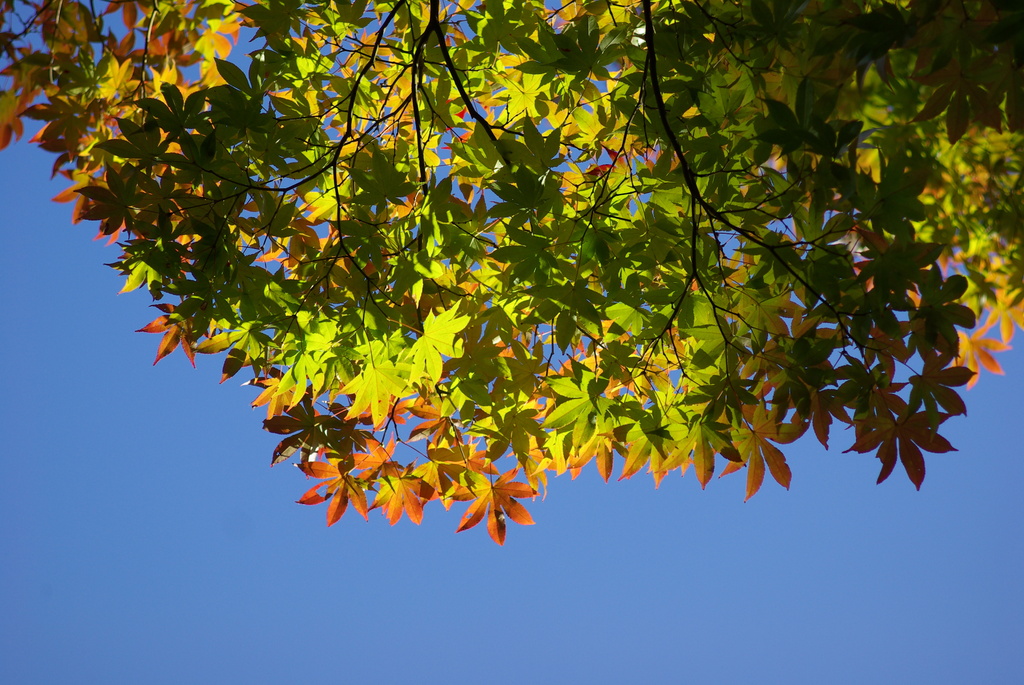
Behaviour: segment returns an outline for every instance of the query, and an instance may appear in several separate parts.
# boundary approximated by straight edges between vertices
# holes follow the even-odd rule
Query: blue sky
[[[118,296],[119,278],[103,264],[117,258],[117,249],[92,241],[94,225],[70,225],[70,207],[49,202],[62,186],[48,183],[50,157],[22,143],[0,153],[0,224],[10,257],[0,275],[3,294],[0,343],[7,368],[2,403],[3,458],[0,469],[0,683],[279,683],[310,679],[391,683],[650,682],[739,683],[1024,683],[1024,534],[1024,463],[1019,435],[1024,355],[1019,349],[1001,356],[1006,377],[986,376],[967,396],[970,417],[950,422],[947,435],[960,452],[930,456],[924,488],[918,493],[901,472],[876,487],[877,459],[840,451],[853,441],[838,434],[829,453],[808,439],[787,450],[795,474],[789,493],[768,480],[759,495],[743,504],[744,475],[715,479],[703,493],[693,477],[668,477],[657,491],[647,477],[604,485],[592,470],[577,480],[554,479],[547,500],[530,505],[536,527],[511,526],[505,548],[495,546],[481,528],[454,535],[460,513],[429,506],[422,527],[404,520],[393,528],[375,511],[367,524],[352,514],[328,530],[322,509],[293,503],[310,484],[292,466],[268,467],[275,438],[259,430],[264,411],[249,409],[253,389],[218,383],[221,360],[204,356],[194,371],[179,352],[152,367],[158,336],[133,333],[158,314],[139,293]]]

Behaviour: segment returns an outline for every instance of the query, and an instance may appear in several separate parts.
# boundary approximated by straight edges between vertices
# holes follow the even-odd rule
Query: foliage
[[[810,429],[826,448],[834,426],[853,427],[850,450],[878,455],[883,481],[900,461],[917,488],[926,474],[922,453],[951,451],[938,428],[966,408],[957,391],[979,366],[999,370],[993,355],[1024,322],[1021,177],[1024,117],[1024,12],[1014,0],[746,0],[579,2],[552,7],[535,0],[336,1],[3,2],[0,66],[11,87],[0,96],[0,146],[21,134],[25,116],[46,123],[33,140],[56,156],[54,169],[73,184],[57,199],[75,202],[74,219],[93,220],[124,251],[113,266],[126,276],[125,291],[147,288],[163,313],[142,331],[162,333],[157,360],[173,351],[224,355],[224,379],[249,373],[268,414],[265,429],[283,436],[272,463],[296,457],[306,475],[321,480],[299,502],[328,502],[329,525],[352,507],[419,522],[426,502],[469,502],[459,531],[485,520],[492,538],[503,543],[506,520],[533,523],[521,501],[543,491],[551,474],[576,473],[593,461],[603,477],[692,470],[703,487],[715,474],[746,470],[748,499],[767,474],[786,488],[792,478],[782,448]],[[972,335],[976,313],[988,318]]]

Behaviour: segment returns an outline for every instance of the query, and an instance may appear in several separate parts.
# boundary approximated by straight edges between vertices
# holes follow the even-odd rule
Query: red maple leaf
[[[846,452],[855,451],[864,453],[876,450],[883,467],[876,482],[880,483],[887,479],[895,467],[898,457],[911,480],[919,490],[925,476],[925,466],[922,450],[934,453],[941,453],[955,450],[950,443],[933,429],[926,412],[920,412],[898,421],[893,415],[873,417],[860,426],[868,428]],[[940,423],[951,415],[940,414]]]

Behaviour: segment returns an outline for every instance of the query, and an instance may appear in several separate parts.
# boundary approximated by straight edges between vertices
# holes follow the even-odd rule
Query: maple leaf
[[[806,426],[799,423],[780,423],[775,413],[766,409],[762,404],[755,408],[749,407],[744,410],[746,420],[738,432],[739,436],[734,442],[735,455],[721,475],[723,476],[735,471],[745,465],[748,470],[746,500],[750,499],[761,487],[765,473],[765,464],[776,481],[785,488],[789,489],[792,473],[781,450],[770,442],[787,443],[793,442],[803,434]]]
[[[432,489],[428,498],[438,497],[446,509],[450,508],[455,494],[455,485],[460,475],[470,467],[471,461],[466,454],[467,446],[459,445],[454,449],[436,447],[429,449],[427,453],[427,460],[415,468],[411,473]],[[476,458],[481,458],[485,453],[477,451]]]
[[[412,473],[413,468],[409,467],[402,475],[384,475],[378,479],[378,491],[372,508],[381,508],[386,517],[391,525],[396,524],[404,512],[412,522],[419,525],[423,515],[423,481]]]
[[[288,395],[280,390],[282,378],[279,376],[259,378],[249,381],[249,384],[262,388],[261,392],[251,403],[251,407],[267,406],[267,413],[268,419],[284,413],[287,409]],[[274,464],[281,460],[275,457]]]
[[[963,366],[947,366],[952,360],[952,354],[927,356],[922,372],[909,378],[911,389],[907,410],[908,414],[916,413],[923,403],[932,422],[932,428],[937,427],[939,419],[938,407],[940,407],[949,415],[965,414],[967,410],[963,399],[952,388],[969,384],[977,373]]]
[[[506,532],[506,517],[521,525],[533,525],[534,521],[526,509],[515,498],[534,497],[537,491],[525,483],[511,481],[518,472],[517,468],[504,473],[494,483],[484,480],[481,484],[471,489],[475,498],[466,511],[456,531],[460,532],[474,527],[486,517],[488,534],[499,546],[504,544]]]
[[[991,312],[988,319],[981,330],[986,331],[997,324],[1002,342],[1007,343],[1011,342],[1016,328],[1024,329],[1024,288],[1019,287],[1015,289],[1011,288],[997,290],[997,296],[991,307]]]
[[[856,451],[862,453],[876,451],[882,467],[876,483],[881,483],[889,477],[895,467],[898,457],[918,491],[925,477],[925,464],[921,450],[936,453],[955,451],[948,441],[936,432],[927,413],[920,412],[903,419],[897,419],[891,414],[875,417],[862,423],[862,431],[855,444],[845,452]],[[939,422],[948,418],[949,414],[942,414]]]
[[[359,477],[366,480],[375,480],[391,462],[395,444],[393,438],[386,447],[372,437],[366,439],[363,451],[353,453],[353,470],[358,472]],[[394,473],[393,467],[388,473]]]
[[[135,332],[158,333],[164,333],[157,350],[156,358],[153,363],[155,365],[162,359],[175,350],[179,345],[193,367],[195,367],[195,341],[189,320],[172,321],[171,317],[175,310],[174,305],[164,304],[151,305],[166,313]]]
[[[962,332],[959,333],[960,351],[960,358],[965,366],[976,374],[967,382],[967,389],[972,388],[979,380],[979,373],[981,368],[998,375],[1003,375],[1004,371],[998,361],[994,358],[994,353],[1004,352],[1012,348],[1008,344],[986,336],[994,321],[968,335]]]
[[[413,359],[414,375],[425,374],[431,384],[437,383],[442,377],[443,356],[451,357],[461,353],[461,342],[455,338],[468,324],[470,317],[460,316],[454,307],[437,315],[431,314],[424,323],[423,332],[417,339],[413,346]]]
[[[350,501],[364,518],[368,520],[368,505],[364,489],[351,475],[341,472],[336,464],[328,462],[309,461],[296,464],[307,476],[324,480],[308,490],[296,503],[314,505],[328,501],[327,515],[327,526],[333,526],[345,512]]]
[[[358,416],[369,409],[373,425],[378,426],[382,425],[396,397],[405,392],[407,385],[400,368],[395,363],[385,362],[378,365],[369,363],[358,376],[343,387],[342,392],[356,395],[347,412],[348,417]]]
[[[828,450],[828,438],[833,418],[837,418],[847,424],[852,422],[844,406],[838,399],[836,389],[824,389],[817,391],[811,391],[808,404],[809,416],[816,438]]]
[[[408,412],[413,415],[426,420],[414,426],[410,430],[408,440],[410,442],[426,439],[433,445],[453,445],[462,442],[461,433],[458,421],[448,416],[443,416],[437,407],[420,401],[406,405]]]

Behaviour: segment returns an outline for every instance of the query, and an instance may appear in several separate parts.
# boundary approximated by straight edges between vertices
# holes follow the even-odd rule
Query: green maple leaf
[[[408,386],[405,372],[397,365],[390,362],[383,362],[377,365],[369,364],[364,368],[363,372],[342,388],[342,392],[356,395],[346,415],[350,418],[359,416],[369,408],[374,426],[380,426],[388,414],[393,400],[403,394]]]
[[[462,354],[462,341],[455,338],[469,324],[470,316],[459,316],[456,309],[452,308],[437,315],[431,314],[424,323],[424,330],[413,346],[413,377],[425,376],[433,383],[437,383],[441,378],[443,371],[443,357],[453,357]]]

